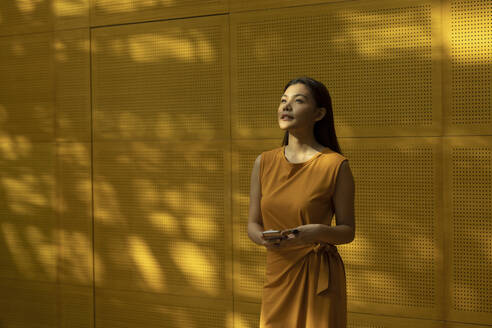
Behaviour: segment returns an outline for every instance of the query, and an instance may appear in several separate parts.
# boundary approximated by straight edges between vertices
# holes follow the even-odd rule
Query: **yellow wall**
[[[0,2],[0,327],[257,327],[265,252],[248,240],[246,233],[249,177],[254,158],[262,151],[279,146],[282,137],[274,116],[284,83],[297,75],[308,75],[324,82],[332,94],[336,127],[343,153],[349,158],[356,182],[356,239],[351,244],[338,246],[347,271],[349,327],[484,327],[492,325],[492,68],[492,6],[489,0],[377,0],[333,1],[311,0],[120,0],[9,0]]]

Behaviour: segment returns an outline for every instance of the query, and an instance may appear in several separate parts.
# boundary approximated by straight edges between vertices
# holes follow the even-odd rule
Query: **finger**
[[[266,248],[270,250],[280,249],[278,248],[282,247],[279,243],[278,245],[274,244],[271,244],[269,245],[265,245]]]
[[[269,248],[275,248],[280,246],[280,241],[278,240],[265,240],[263,244],[265,246]]]

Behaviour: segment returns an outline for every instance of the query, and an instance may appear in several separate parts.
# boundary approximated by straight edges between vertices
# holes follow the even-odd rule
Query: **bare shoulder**
[[[351,168],[350,167],[349,161],[347,158],[343,157],[342,161],[338,170],[338,176],[336,180],[336,184],[338,185],[342,184],[352,186],[354,185],[354,180]]]
[[[254,164],[255,166],[259,166],[261,162],[262,154],[259,154],[256,158]]]
[[[261,152],[257,157],[254,164],[255,167],[259,167],[261,164],[262,159],[268,162],[270,162],[275,156],[282,148],[283,147],[277,147],[272,149]]]
[[[253,164],[252,171],[252,179],[254,175],[256,178],[254,179],[259,179],[259,174],[260,176],[262,154],[259,154],[256,158]]]

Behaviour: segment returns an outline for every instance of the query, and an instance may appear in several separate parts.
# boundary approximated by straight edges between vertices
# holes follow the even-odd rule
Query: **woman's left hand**
[[[318,231],[318,224],[308,224],[306,225],[302,225],[295,228],[282,231],[282,235],[283,234],[287,236],[291,230],[298,229],[298,234],[290,234],[292,238],[283,239],[285,240],[280,241],[280,245],[278,247],[311,244],[316,242],[316,235]]]

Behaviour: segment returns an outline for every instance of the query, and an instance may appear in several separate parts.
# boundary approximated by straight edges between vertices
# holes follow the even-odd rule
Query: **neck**
[[[324,148],[322,145],[317,142],[314,136],[313,130],[311,128],[310,133],[302,133],[298,131],[289,131],[289,138],[287,147],[291,152],[298,153],[305,153],[315,149],[319,151]]]

